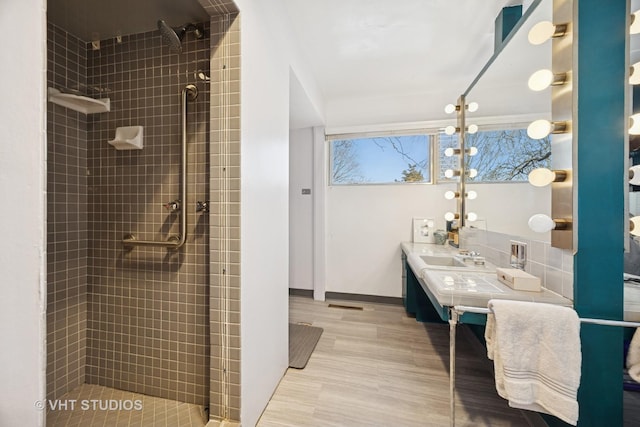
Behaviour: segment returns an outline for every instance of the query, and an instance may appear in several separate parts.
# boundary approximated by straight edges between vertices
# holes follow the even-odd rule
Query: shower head
[[[193,30],[194,33],[197,39],[201,39],[205,36],[203,28],[192,23],[185,24],[179,27],[175,28],[170,27],[164,20],[158,20],[157,25],[163,39],[170,49],[179,53],[182,53],[182,40],[188,30]]]

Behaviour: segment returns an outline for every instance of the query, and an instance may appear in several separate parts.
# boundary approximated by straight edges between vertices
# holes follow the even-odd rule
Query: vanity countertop
[[[506,299],[556,304],[566,306],[572,306],[572,301],[544,288],[540,292],[518,291],[500,283],[495,272],[463,271],[457,270],[430,269],[420,260],[419,255],[454,255],[458,253],[457,249],[441,245],[403,242],[401,246],[403,251],[407,255],[410,266],[419,282],[432,301],[434,297],[441,307],[460,305],[479,307],[486,307],[489,299]],[[638,302],[640,306],[640,297]]]
[[[640,284],[632,282],[625,282],[624,287],[624,320],[629,321],[640,322]]]

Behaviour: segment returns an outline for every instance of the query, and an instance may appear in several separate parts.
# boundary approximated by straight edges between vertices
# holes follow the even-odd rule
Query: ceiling
[[[415,121],[445,118],[442,107],[458,98],[493,54],[495,19],[503,7],[516,4],[522,4],[522,0],[321,0],[283,0],[294,35],[324,95],[326,119],[329,125],[363,124],[384,121]],[[370,118],[362,117],[363,112],[369,114]],[[353,119],[342,120],[351,114]]]
[[[163,19],[170,25],[175,27],[190,22],[201,22],[209,20],[209,15],[197,0],[51,0],[47,1],[47,16],[50,21],[86,42],[111,38],[121,35],[126,35],[156,30],[158,20]]]

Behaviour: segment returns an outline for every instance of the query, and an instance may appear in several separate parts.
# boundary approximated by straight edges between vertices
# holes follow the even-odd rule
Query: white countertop
[[[401,246],[403,251],[407,256],[411,268],[423,287],[427,286],[429,291],[437,300],[440,305],[445,306],[463,305],[477,307],[486,307],[489,299],[506,299],[547,303],[568,306],[572,306],[572,301],[544,288],[539,292],[517,291],[499,282],[493,266],[489,264],[486,271],[462,271],[458,269],[448,269],[441,267],[435,269],[427,268],[426,264],[418,257],[422,255],[454,255],[458,253],[457,249],[443,245],[403,242]],[[638,302],[640,306],[640,287],[638,287],[639,297]]]
[[[640,284],[631,282],[625,282],[624,287],[624,320],[629,321],[640,322]]]

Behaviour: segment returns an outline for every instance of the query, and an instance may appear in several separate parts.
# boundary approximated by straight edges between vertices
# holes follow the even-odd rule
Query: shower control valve
[[[205,202],[199,201],[197,201],[196,206],[196,211],[199,212],[208,213],[209,211],[209,201],[203,201]]]
[[[164,205],[165,209],[171,213],[175,213],[179,212],[181,207],[181,201],[177,199],[173,201],[165,204]]]

